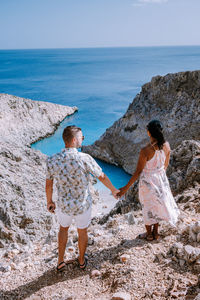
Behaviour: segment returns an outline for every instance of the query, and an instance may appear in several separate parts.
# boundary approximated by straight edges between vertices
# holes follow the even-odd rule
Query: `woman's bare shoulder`
[[[171,151],[170,145],[168,141],[167,141],[163,144],[163,148],[168,151]]]
[[[149,152],[150,150],[151,152],[152,147],[150,143],[146,145],[142,148],[141,147],[141,151],[145,154],[148,154]]]

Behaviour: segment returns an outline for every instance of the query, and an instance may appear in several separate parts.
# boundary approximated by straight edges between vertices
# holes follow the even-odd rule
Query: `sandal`
[[[66,263],[63,261],[59,263],[56,269],[58,271],[56,272],[60,272],[63,271],[66,266]],[[63,265],[61,264],[65,264],[63,266],[59,268],[59,266]]]
[[[153,241],[154,240],[154,236],[151,234],[149,235],[147,235],[146,238],[147,241]]]
[[[159,234],[155,234],[153,233],[154,240],[159,241],[160,239],[160,235]]]
[[[154,239],[153,235],[152,234],[148,235],[145,231],[145,233],[139,234],[137,237],[137,238],[142,239],[144,239],[148,241],[153,241]]]
[[[78,260],[79,266],[79,268],[83,270],[86,268],[88,261],[88,256],[86,253],[84,256],[84,263],[82,264],[80,264]]]

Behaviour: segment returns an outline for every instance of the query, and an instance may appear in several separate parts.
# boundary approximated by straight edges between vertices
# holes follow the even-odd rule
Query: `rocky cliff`
[[[170,143],[172,149],[176,148],[183,140],[200,140],[200,71],[193,71],[191,72],[182,72],[174,74],[169,74],[165,76],[157,76],[152,78],[151,82],[143,85],[141,91],[129,106],[127,112],[108,129],[93,145],[83,147],[83,151],[88,153],[95,157],[116,165],[122,166],[128,173],[132,174],[136,165],[140,148],[147,143],[148,139],[147,133],[145,128],[148,122],[153,119],[158,119],[162,121],[165,129],[165,137]]]
[[[48,233],[52,225],[52,217],[46,210],[44,186],[45,180],[45,162],[46,156],[39,151],[30,148],[30,144],[53,133],[58,125],[66,116],[74,113],[78,109],[75,107],[67,107],[44,102],[30,100],[4,94],[0,94],[0,139],[1,143],[0,152],[0,247],[4,247],[9,242],[16,242],[27,243],[31,240],[36,240]]]
[[[0,246],[5,248],[0,249],[0,299],[92,299],[120,299],[124,300],[157,299],[163,300],[172,299],[200,299],[200,208],[199,204],[200,186],[200,169],[199,115],[198,111],[199,107],[199,72],[189,72],[159,77],[143,87],[141,92],[130,106],[126,114],[109,129],[94,146],[85,148],[93,154],[110,162],[123,165],[125,169],[131,173],[134,168],[140,144],[144,144],[147,138],[144,128],[149,120],[156,117],[164,121],[167,136],[173,148],[168,172],[170,183],[181,213],[176,229],[161,223],[159,229],[161,240],[150,242],[136,238],[138,234],[144,231],[142,214],[137,205],[137,182],[129,193],[126,199],[118,202],[116,207],[106,216],[93,221],[88,230],[89,236],[89,245],[87,251],[89,258],[86,270],[80,270],[77,263],[78,249],[78,241],[75,227],[73,223],[69,230],[69,238],[65,255],[66,267],[62,274],[56,274],[57,256],[57,238],[55,233],[47,236],[49,228],[53,228],[50,214],[46,211],[44,191],[45,171],[45,155],[29,147],[31,142],[48,134],[54,130],[56,124],[69,113],[74,112],[63,107],[52,122],[52,112],[60,108],[45,103],[45,113],[40,103],[27,100],[33,107],[31,115],[26,107],[21,107],[19,112],[17,107],[26,100],[2,94],[0,104],[11,113],[1,112],[5,117],[0,119],[0,128],[5,131],[1,138],[0,169]],[[11,109],[13,101],[17,101],[15,107]],[[12,126],[7,122],[8,118],[12,121]],[[39,119],[42,124],[34,125]],[[175,84],[178,90],[175,94]],[[27,122],[22,123],[25,117]],[[193,85],[194,91],[190,91]],[[8,247],[4,247],[8,241]]]

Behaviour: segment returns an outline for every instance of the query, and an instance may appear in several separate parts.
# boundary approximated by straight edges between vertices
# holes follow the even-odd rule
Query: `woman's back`
[[[157,224],[160,220],[164,220],[169,222],[173,225],[175,225],[179,214],[178,209],[171,192],[168,180],[166,175],[165,168],[168,162],[170,150],[169,145],[167,141],[160,150],[156,144],[149,144],[146,148],[146,156],[147,160],[144,168],[141,174],[139,184],[139,198],[143,208],[143,212],[144,220],[146,225]]]
[[[167,167],[169,158],[170,151],[170,147],[168,142],[165,142],[162,149],[159,149],[156,143],[148,144],[145,150],[146,150],[146,158],[147,160],[144,169],[144,171],[155,171],[160,169],[164,169],[163,170]]]
[[[163,170],[161,169],[165,170],[164,169],[166,157],[164,150],[155,150],[155,152],[153,156],[150,160],[147,161],[145,166],[144,171],[146,170],[150,171]]]

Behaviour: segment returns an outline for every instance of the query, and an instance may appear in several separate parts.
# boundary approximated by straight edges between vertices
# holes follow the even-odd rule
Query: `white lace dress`
[[[166,157],[164,150],[156,150],[153,158],[148,161],[147,162],[140,176],[139,185],[139,197],[142,208],[143,216],[145,225],[150,225],[158,223],[163,220],[168,222],[172,225],[175,226],[179,215],[179,211],[170,189],[169,183],[166,174],[164,167]]]

